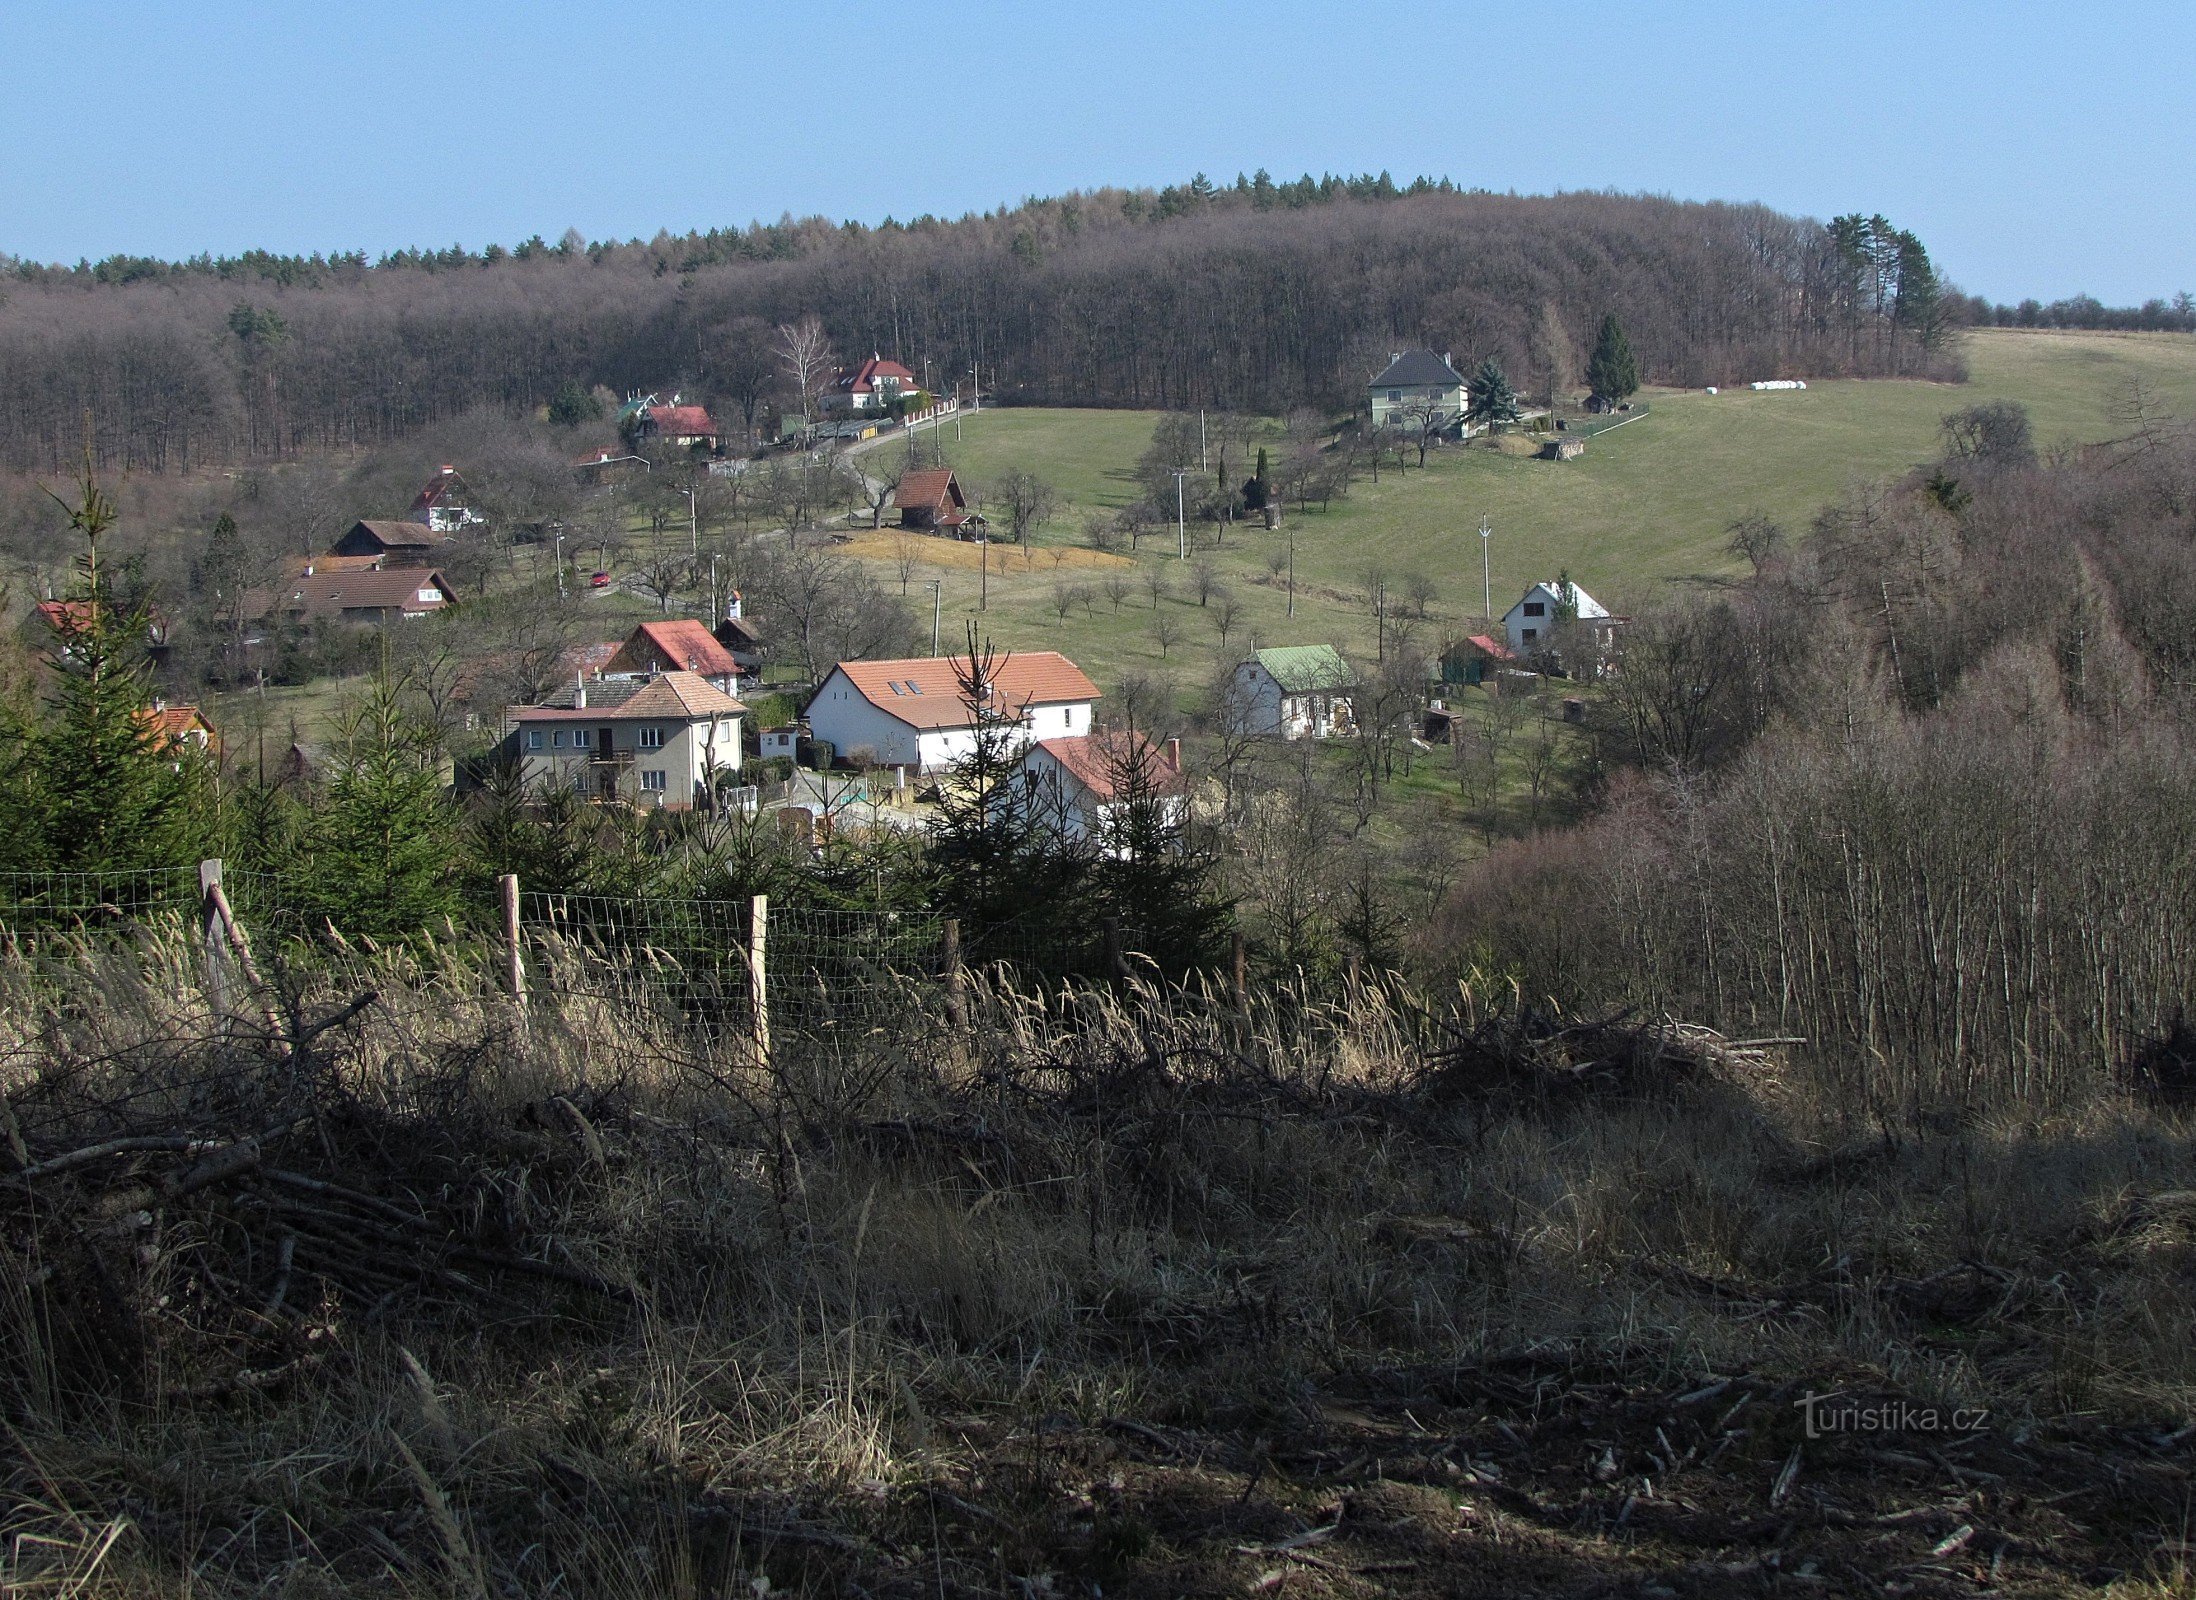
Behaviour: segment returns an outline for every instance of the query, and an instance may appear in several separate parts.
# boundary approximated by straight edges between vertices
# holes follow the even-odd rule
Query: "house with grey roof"
[[[1357,676],[1340,652],[1328,644],[1259,649],[1234,671],[1227,713],[1234,731],[1292,739],[1332,737],[1354,731],[1352,698]]]
[[[1429,410],[1453,419],[1460,429],[1467,404],[1466,379],[1454,368],[1450,354],[1415,349],[1393,354],[1387,366],[1370,381],[1368,393],[1373,426],[1399,425],[1415,429]]]

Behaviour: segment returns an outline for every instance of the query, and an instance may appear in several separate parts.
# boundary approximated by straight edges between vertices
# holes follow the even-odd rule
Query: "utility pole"
[[[709,625],[713,630],[720,619],[718,595],[718,572],[719,556],[713,552],[710,567],[710,602]]]
[[[932,657],[936,658],[939,652],[942,603],[942,580],[929,580],[928,585],[933,590],[934,611],[933,626]]]
[[[564,533],[561,526],[555,532],[555,562],[557,589],[560,601],[567,599],[562,548]]]
[[[689,488],[678,488],[674,489],[689,500],[690,526],[690,553],[698,557],[698,521],[695,491]]]
[[[980,592],[979,611],[988,611],[988,534],[978,538],[980,570]]]
[[[1483,514],[1480,532],[1483,550],[1483,577],[1484,605],[1486,620],[1491,623],[1493,619],[1491,603],[1491,566],[1490,545],[1491,531],[1487,517]]]
[[[1176,468],[1171,470],[1176,479],[1177,487],[1178,521],[1178,559],[1186,560],[1186,519],[1184,499],[1183,480],[1188,474],[1189,468]]]
[[[1292,619],[1295,613],[1294,554],[1294,523],[1293,519],[1288,522],[1288,596],[1287,615]]]
[[[1200,408],[1199,418],[1200,422],[1200,470],[1209,470],[1209,463],[1207,452],[1206,416],[1204,409]]]

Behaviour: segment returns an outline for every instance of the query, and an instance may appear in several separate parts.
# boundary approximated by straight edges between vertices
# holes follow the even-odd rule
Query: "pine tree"
[[[1637,360],[1614,312],[1605,315],[1586,373],[1590,393],[1606,407],[1613,407],[1630,398],[1639,388],[1640,380]]]
[[[401,940],[429,930],[460,910],[458,833],[454,811],[443,796],[432,734],[402,711],[398,685],[383,672],[342,727],[342,754],[325,802],[313,824],[302,876],[315,922],[325,917],[347,938],[363,934],[377,941]]]
[[[87,459],[76,505],[63,505],[86,546],[77,563],[77,580],[56,614],[55,685],[43,716],[18,732],[23,757],[15,771],[17,839],[41,868],[143,875],[190,864],[208,842],[212,813],[210,775],[196,750],[169,748],[147,711],[150,702],[149,611],[143,601],[122,609],[101,556],[100,541],[116,521],[113,505],[96,485]]]
[[[1518,420],[1520,413],[1518,397],[1498,360],[1490,356],[1483,360],[1467,386],[1467,417],[1490,431],[1498,432],[1501,426]]]
[[[1233,910],[1215,891],[1213,858],[1191,846],[1181,826],[1185,805],[1177,772],[1160,758],[1154,745],[1131,728],[1106,740],[1106,771],[1113,792],[1099,829],[1101,849],[1092,865],[1092,902],[1097,914],[1133,935],[1136,947],[1170,976],[1213,965],[1220,959]]]

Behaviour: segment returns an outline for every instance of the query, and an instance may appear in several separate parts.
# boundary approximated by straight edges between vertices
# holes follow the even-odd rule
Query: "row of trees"
[[[479,407],[533,410],[601,385],[617,393],[675,384],[751,424],[770,395],[791,406],[811,397],[785,376],[784,331],[814,324],[839,351],[894,353],[942,393],[978,369],[988,391],[1035,402],[1266,412],[1349,406],[1396,342],[1485,351],[1514,374],[1578,367],[1583,353],[1567,334],[1616,309],[1654,379],[1690,385],[1776,371],[1862,373],[1945,369],[1952,298],[1937,292],[1920,242],[1878,218],[1843,232],[1762,209],[1593,194],[1530,198],[1442,190],[1260,206],[1253,184],[1179,200],[1076,195],[983,217],[878,230],[798,225],[772,243],[526,251],[452,270],[350,268],[264,277],[222,272],[34,274],[0,301],[0,466],[58,471],[74,454],[88,412],[99,464],[157,470],[386,442]]]

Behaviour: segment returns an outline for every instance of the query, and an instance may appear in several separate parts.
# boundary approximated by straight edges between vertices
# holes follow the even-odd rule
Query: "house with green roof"
[[[1304,645],[1259,649],[1236,669],[1232,682],[1230,718],[1238,731],[1292,739],[1333,737],[1354,730],[1352,699],[1357,675],[1339,651],[1330,645]]]

